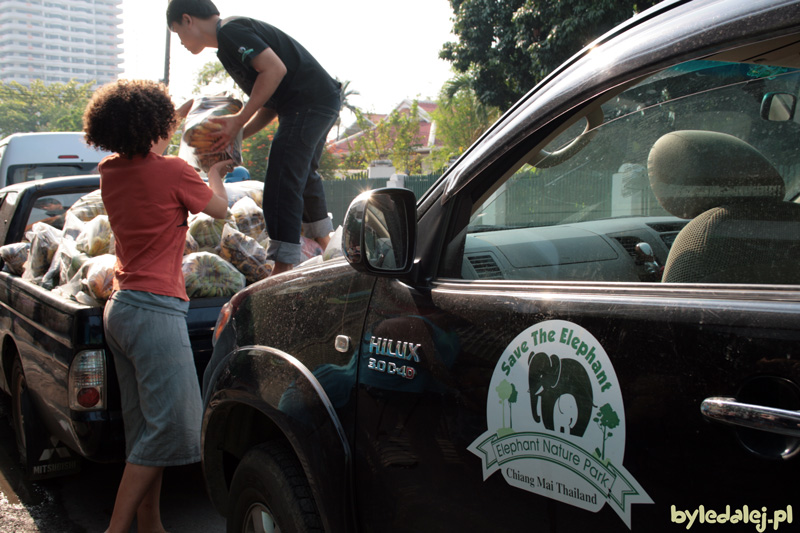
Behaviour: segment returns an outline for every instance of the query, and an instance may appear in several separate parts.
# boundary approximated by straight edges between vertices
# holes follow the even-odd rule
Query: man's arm
[[[274,109],[263,107],[256,112],[256,113],[246,124],[243,129],[243,138],[247,138],[255,134],[273,121],[276,117],[277,113]]]
[[[237,113],[233,115],[211,118],[210,121],[223,124],[223,129],[213,134],[217,136],[217,140],[211,148],[212,151],[220,151],[230,144],[240,130],[247,126],[248,137],[270,122],[274,115],[267,122],[263,121],[269,114],[261,112],[265,103],[270,99],[283,79],[287,71],[286,66],[271,48],[266,48],[252,60],[251,64],[258,74],[246,105]],[[248,125],[252,118],[257,121],[252,126]],[[259,125],[258,129],[254,128]]]

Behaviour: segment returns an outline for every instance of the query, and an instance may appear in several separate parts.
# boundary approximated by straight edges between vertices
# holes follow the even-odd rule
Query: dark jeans
[[[328,213],[322,181],[317,171],[328,133],[337,119],[340,108],[340,94],[335,92],[325,104],[313,104],[306,108],[279,114],[279,126],[272,144],[265,181],[263,207],[270,242],[267,253],[269,259],[290,264],[299,263],[301,258],[301,226],[305,237],[312,238],[327,236],[333,229]]]

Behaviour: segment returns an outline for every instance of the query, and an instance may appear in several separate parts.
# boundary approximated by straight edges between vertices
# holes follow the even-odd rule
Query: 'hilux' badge
[[[552,320],[537,324],[520,333],[504,351],[494,370],[487,400],[487,431],[467,448],[482,459],[484,480],[499,470],[509,485],[596,513],[607,503],[631,528],[631,506],[635,503],[654,503],[623,466],[625,442],[625,416],[621,393],[615,372],[607,355],[597,340],[582,327],[566,321]]]

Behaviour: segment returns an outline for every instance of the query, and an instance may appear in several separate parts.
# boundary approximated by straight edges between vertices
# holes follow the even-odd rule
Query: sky
[[[349,89],[360,93],[350,97],[349,102],[368,112],[388,113],[404,99],[435,99],[443,85],[452,75],[449,62],[439,59],[438,54],[445,42],[457,40],[451,33],[453,13],[448,0],[307,0],[302,2],[267,0],[216,0],[215,4],[223,17],[235,15],[252,17],[272,24],[298,40],[332,76],[350,82]],[[123,78],[161,80],[164,74],[166,31],[165,11],[168,0],[122,0]],[[176,35],[171,34],[169,89],[174,101],[179,103],[191,97],[197,72],[204,64],[216,60],[215,49],[207,49],[195,57],[183,47]]]

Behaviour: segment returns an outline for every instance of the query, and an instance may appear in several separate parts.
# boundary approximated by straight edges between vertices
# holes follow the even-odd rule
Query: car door
[[[487,164],[474,164],[457,188],[452,175],[421,203],[417,277],[377,281],[360,346],[355,465],[358,517],[365,531],[491,531],[676,530],[699,524],[734,524],[779,529],[793,522],[800,400],[800,303],[796,270],[800,221],[797,136],[800,120],[793,109],[800,91],[800,73],[786,63],[758,64],[748,48],[703,60],[676,63],[603,89],[541,128],[529,127],[517,146],[503,141],[483,150]],[[721,234],[711,229],[721,219]],[[524,110],[515,119],[524,125]]]

